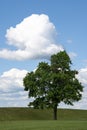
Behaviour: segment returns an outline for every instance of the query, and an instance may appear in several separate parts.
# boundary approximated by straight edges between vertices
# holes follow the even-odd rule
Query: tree
[[[78,71],[74,70],[71,69],[71,63],[72,65],[70,58],[66,52],[67,51],[62,51],[58,53],[51,56],[50,63],[50,64],[43,62],[39,63],[39,64],[35,72],[31,72],[26,75],[23,80],[24,86],[26,91],[29,91],[29,98],[32,97],[34,97],[34,101],[30,102],[29,106],[33,106],[33,108],[43,109],[46,108],[52,108],[54,112],[54,120],[57,120],[57,108],[60,103],[60,102],[64,102],[66,104],[73,105],[73,102],[78,101],[81,99],[82,95],[83,87],[76,77],[76,76],[78,73]]]

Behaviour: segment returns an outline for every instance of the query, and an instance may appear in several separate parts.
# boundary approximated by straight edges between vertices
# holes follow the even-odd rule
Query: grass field
[[[4,121],[0,122],[0,130],[87,130],[87,121],[47,121],[45,120],[41,121],[35,120],[37,121]]]
[[[0,121],[12,121],[16,120],[14,121],[19,120],[53,120],[53,110],[49,109],[43,110],[36,109],[22,108],[0,108]],[[76,120],[83,121],[83,120],[86,121],[87,119],[87,110],[80,110],[64,109],[58,109],[57,114],[58,112],[57,116],[58,114],[58,120],[74,120],[78,121]]]
[[[40,110],[36,109],[22,108],[0,108],[0,130],[87,130],[87,110],[76,110],[62,109],[58,109],[58,119],[57,121],[51,120],[53,119],[53,115],[52,110]]]

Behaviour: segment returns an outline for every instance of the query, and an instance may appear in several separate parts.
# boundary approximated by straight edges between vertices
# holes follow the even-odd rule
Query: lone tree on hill
[[[54,112],[54,120],[57,120],[57,108],[60,102],[64,102],[66,104],[73,105],[73,102],[78,101],[81,99],[82,95],[83,87],[76,77],[76,75],[79,73],[75,70],[71,70],[71,64],[72,64],[70,59],[66,51],[62,51],[58,53],[51,56],[50,63],[50,64],[43,62],[39,63],[39,64],[35,72],[31,71],[33,72],[27,73],[28,74],[24,77],[23,81],[25,89],[25,90],[29,92],[28,94],[29,98],[32,97],[34,97],[34,100],[28,104],[30,105],[28,106],[32,106],[32,107],[37,109],[52,108]]]

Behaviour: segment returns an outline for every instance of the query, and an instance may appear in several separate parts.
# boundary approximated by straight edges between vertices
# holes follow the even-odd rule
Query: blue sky
[[[22,82],[23,77],[25,76],[28,71],[31,71],[35,69],[40,61],[45,61],[47,62],[51,54],[53,54],[61,50],[65,49],[70,56],[71,59],[73,63],[72,67],[78,70],[79,71],[78,78],[83,85],[85,86],[82,100],[74,105],[73,107],[67,106],[63,105],[65,104],[60,104],[60,107],[83,109],[87,109],[87,101],[86,103],[87,95],[87,55],[86,53],[87,45],[87,1],[85,0],[29,0],[0,0],[0,65],[0,80],[1,84],[0,87],[0,107],[21,106],[27,106],[28,102],[32,99],[28,99],[27,92],[24,92]]]

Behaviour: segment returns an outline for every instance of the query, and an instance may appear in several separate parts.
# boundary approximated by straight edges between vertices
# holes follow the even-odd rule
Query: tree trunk
[[[55,105],[54,108],[54,120],[57,120],[57,105]]]

